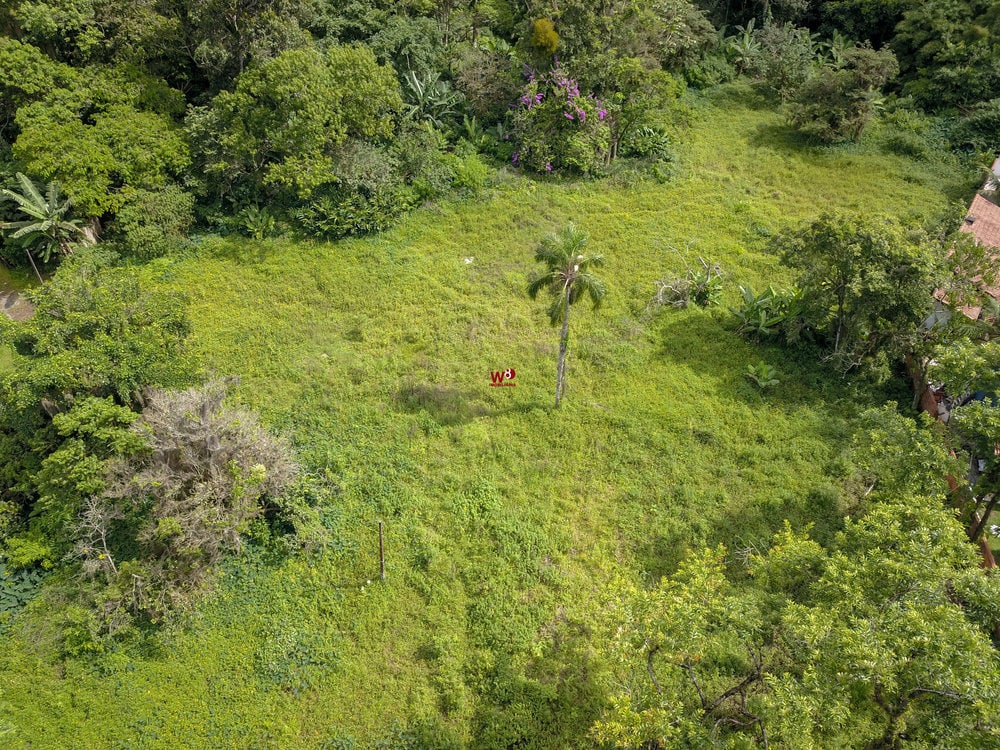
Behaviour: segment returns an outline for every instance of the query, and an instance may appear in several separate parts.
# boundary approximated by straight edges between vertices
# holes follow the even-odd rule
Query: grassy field
[[[690,100],[686,126],[678,131],[678,176],[666,184],[621,177],[601,182],[549,182],[504,175],[480,200],[426,207],[380,237],[334,244],[204,239],[192,257],[158,261],[147,269],[154,282],[190,294],[195,348],[209,373],[242,377],[233,394],[294,441],[304,466],[328,483],[335,497],[324,516],[331,540],[326,549],[275,559],[253,548],[223,571],[213,593],[183,621],[97,654],[73,647],[72,612],[50,619],[53,602],[38,598],[8,635],[0,662],[0,737],[6,746],[32,748],[154,748],[585,747],[606,691],[597,623],[606,589],[617,579],[668,574],[689,547],[724,542],[732,552],[764,541],[785,518],[828,539],[848,509],[839,489],[852,416],[887,394],[838,380],[813,363],[743,342],[730,331],[724,309],[643,312],[655,279],[677,274],[700,256],[722,265],[728,303],[735,303],[737,283],[786,284],[786,273],[765,249],[770,233],[833,208],[877,209],[906,218],[939,214],[971,188],[967,175],[949,162],[909,160],[880,151],[878,141],[824,150],[804,145],[748,90],[734,87]],[[594,314],[582,305],[573,311],[567,399],[553,411],[557,333],[524,291],[537,240],[571,220],[590,232],[592,248],[607,254],[608,303]],[[763,395],[742,374],[762,359],[778,369],[781,386]],[[388,580],[378,582],[377,521],[386,525]],[[490,370],[514,368],[516,388],[490,388]]]

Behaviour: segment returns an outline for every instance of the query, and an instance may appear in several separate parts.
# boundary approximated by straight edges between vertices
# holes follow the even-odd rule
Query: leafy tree
[[[318,187],[336,182],[335,153],[349,139],[377,139],[391,136],[394,116],[402,106],[397,80],[391,67],[379,65],[367,48],[331,46],[325,53],[313,48],[289,50],[239,76],[234,91],[220,93],[209,108],[195,111],[187,119],[188,134],[196,145],[197,157],[214,197],[234,199],[239,203],[259,203],[281,195],[294,200],[308,197]]]
[[[768,22],[752,33],[759,44],[748,61],[747,69],[750,74],[761,79],[768,88],[779,95],[782,101],[787,101],[796,93],[812,72],[815,65],[816,53],[813,39],[808,29],[797,27],[790,23],[780,24]]]
[[[114,433],[130,424],[126,412],[138,410],[145,386],[183,384],[192,373],[182,345],[189,330],[183,296],[145,290],[135,269],[102,269],[90,252],[65,262],[49,281],[32,294],[36,312],[27,322],[4,324],[1,340],[16,350],[16,365],[0,377],[0,488],[20,519],[31,519],[26,527],[18,527],[19,562],[59,559],[66,537],[64,521],[75,513],[84,497],[103,481],[99,465],[125,445]]]
[[[539,172],[566,169],[588,174],[597,170],[608,162],[611,132],[605,106],[593,96],[582,92],[577,81],[559,65],[538,77],[531,73],[512,114],[513,133],[517,149],[512,158],[514,165],[522,165]]]
[[[863,487],[862,496],[876,500],[891,500],[895,498],[913,496],[942,497],[951,492],[947,478],[960,476],[963,472],[962,464],[949,448],[948,437],[943,426],[924,413],[916,419],[900,414],[894,401],[879,408],[866,410],[862,415],[860,427],[853,437],[850,455],[859,481]]]
[[[593,729],[597,740],[620,748],[723,747],[713,740],[713,729],[765,732],[763,720],[756,712],[757,696],[766,689],[763,646],[768,626],[766,613],[754,597],[735,590],[725,576],[724,548],[692,554],[672,578],[662,579],[650,589],[624,583],[603,617],[613,634],[608,649],[621,688],[612,696],[610,708]]]
[[[667,70],[678,70],[696,59],[714,40],[714,29],[696,5],[685,0],[640,0],[636,2],[621,2],[593,3],[586,0],[541,0],[531,3],[532,18],[550,17],[558,35],[561,60],[577,67],[585,66],[598,55],[613,52],[616,56],[637,58]],[[601,91],[599,65],[589,65],[587,85]]]
[[[178,76],[170,71],[170,62],[178,51],[183,53],[185,64],[178,66],[199,91],[213,93],[230,87],[234,79],[253,67],[261,65],[288,50],[307,46],[309,39],[303,27],[310,17],[312,4],[306,0],[164,0],[158,10],[171,22],[164,30],[168,32],[166,43],[171,53],[164,68],[164,74]]]
[[[544,239],[536,251],[536,261],[545,264],[546,269],[531,280],[528,287],[528,294],[533,300],[544,289],[553,297],[548,313],[552,325],[562,324],[560,336],[555,404],[558,408],[564,389],[565,365],[568,342],[570,307],[583,296],[588,295],[594,308],[598,307],[603,299],[606,291],[604,282],[592,274],[590,269],[604,264],[604,255],[584,255],[588,239],[588,234],[571,223],[563,230]]]
[[[58,182],[84,216],[95,219],[116,212],[124,203],[123,188],[159,189],[176,180],[190,164],[189,150],[180,128],[175,125],[169,113],[177,105],[173,98],[179,93],[166,90],[162,83],[120,68],[89,71],[87,80],[77,87],[55,89],[43,98],[21,107],[16,118],[19,134],[12,147],[13,156],[29,173]],[[146,100],[155,93],[156,107],[146,108]]]
[[[790,112],[791,123],[801,131],[826,141],[858,140],[873,116],[882,87],[896,75],[898,68],[894,55],[887,49],[876,51],[869,47],[859,46],[848,50],[840,61],[831,65],[824,65],[817,74],[805,82],[795,95]]]
[[[103,35],[95,19],[94,0],[14,0],[13,15],[23,37],[27,42],[41,49],[51,58],[79,64],[88,62],[100,49]]]
[[[0,141],[13,141],[17,134],[14,124],[14,119],[18,109],[26,104],[44,97],[56,88],[71,87],[79,75],[77,70],[67,65],[55,62],[40,50],[28,44],[0,35]]]
[[[40,283],[42,279],[34,260],[32,248],[44,263],[48,263],[53,252],[58,249],[65,255],[72,253],[72,241],[82,239],[83,233],[78,221],[67,219],[66,215],[73,203],[69,200],[61,200],[58,183],[49,182],[44,196],[30,179],[20,172],[16,174],[22,189],[21,194],[4,188],[0,193],[17,203],[19,212],[30,218],[11,222],[0,222],[0,229],[11,232],[10,239],[21,242]]]
[[[747,577],[738,585],[727,578],[724,549],[693,553],[675,575],[649,588],[620,583],[604,616],[615,686],[610,706],[593,730],[598,739],[622,748],[647,747],[863,747],[872,750],[904,747],[904,740],[916,747],[986,747],[996,743],[1000,666],[989,636],[1000,615],[994,598],[1000,591],[1000,578],[983,575],[958,524],[936,498],[900,497],[875,505],[859,521],[848,520],[829,551],[785,526],[768,552],[749,556]]]
[[[996,722],[1000,682],[997,653],[989,642],[989,632],[996,624],[996,608],[988,600],[997,590],[998,578],[984,579],[974,553],[953,516],[938,500],[901,499],[876,505],[859,521],[848,521],[814,589],[814,605],[792,604],[785,613],[784,624],[793,659],[806,664],[800,673],[786,676],[776,687],[778,732],[800,738],[804,745],[827,745],[832,732],[851,738],[852,746],[893,749],[909,744],[927,747],[988,746],[998,741]],[[981,619],[984,604],[989,615]]]
[[[84,257],[75,262],[64,264],[46,285],[34,292],[35,313],[29,320],[5,330],[4,337],[20,356],[16,370],[5,373],[3,388],[6,408],[39,409],[44,398],[57,406],[82,395],[113,396],[118,403],[131,406],[142,402],[141,390],[148,385],[172,386],[189,378],[190,363],[185,359],[182,343],[190,330],[186,315],[186,300],[183,295],[145,290],[138,272],[127,268],[103,268],[93,257]]]
[[[606,154],[608,163],[618,156],[623,143],[627,142],[636,128],[659,114],[682,94],[682,83],[665,71],[644,66],[638,58],[628,58],[612,55],[596,55],[594,63],[603,70],[603,91],[598,92],[607,111],[606,119],[610,130],[610,144]]]
[[[924,106],[931,109],[954,107],[967,107],[992,98],[1000,85],[1000,55],[997,40],[1000,29],[1000,14],[995,2],[984,0],[965,2],[958,0],[933,0],[929,2],[913,3],[897,26],[892,45],[899,59],[904,93],[911,94]]]
[[[865,364],[885,368],[889,362],[908,353],[919,326],[930,312],[940,262],[937,250],[929,246],[920,233],[906,231],[891,219],[827,214],[801,228],[782,232],[772,240],[772,248],[781,254],[784,261],[799,272],[797,283],[802,292],[801,324],[821,342],[827,359],[843,372]]]
[[[961,508],[971,541],[979,541],[990,522],[991,516],[1000,501],[1000,459],[995,448],[1000,444],[1000,415],[996,406],[996,394],[1000,389],[1000,347],[993,341],[982,342],[966,339],[938,348],[929,369],[929,376],[936,381],[945,383],[949,391],[956,394],[972,393],[974,397],[952,409],[949,425],[959,443],[967,449],[973,463],[967,503]]]
[[[38,558],[50,566],[68,553],[78,536],[77,521],[89,498],[104,492],[107,486],[106,469],[108,461],[147,450],[147,441],[144,436],[130,429],[139,416],[127,407],[116,404],[112,398],[87,397],[73,401],[65,411],[53,414],[51,428],[47,430],[51,439],[47,446],[51,451],[39,461],[37,471],[26,481],[35,497],[27,527],[22,533],[6,539],[6,548],[13,561],[19,564],[31,563]]]

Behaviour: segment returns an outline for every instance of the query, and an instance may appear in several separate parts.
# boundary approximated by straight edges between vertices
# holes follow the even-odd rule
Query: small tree
[[[887,49],[877,51],[868,46],[858,46],[846,51],[839,62],[825,66],[802,86],[795,97],[790,116],[791,124],[803,132],[829,142],[859,139],[875,112],[882,87],[898,73],[898,64],[892,52]]]
[[[32,254],[33,250],[43,263],[47,263],[56,249],[68,256],[72,251],[72,241],[84,237],[78,221],[65,218],[72,204],[71,199],[62,200],[58,183],[49,181],[44,197],[35,184],[25,175],[18,172],[17,177],[22,189],[20,193],[5,188],[0,193],[17,204],[19,212],[28,218],[0,223],[0,229],[11,231],[10,238],[21,242],[38,279],[43,282]]]
[[[546,269],[531,280],[528,289],[529,296],[533,299],[545,288],[553,299],[548,311],[552,325],[561,324],[555,405],[558,407],[563,393],[565,372],[570,306],[584,295],[589,295],[594,308],[598,308],[605,294],[605,283],[588,270],[603,265],[604,255],[584,255],[588,237],[587,233],[570,223],[565,229],[544,239],[536,251],[536,260],[545,264]]]
[[[933,300],[931,294],[937,283],[941,262],[935,250],[922,237],[904,229],[889,218],[864,218],[840,215],[825,215],[799,229],[786,231],[775,237],[772,247],[782,255],[784,261],[799,271],[797,283],[801,290],[801,326],[826,349],[826,358],[844,372],[877,359],[883,365],[910,352],[919,326],[931,311]]]

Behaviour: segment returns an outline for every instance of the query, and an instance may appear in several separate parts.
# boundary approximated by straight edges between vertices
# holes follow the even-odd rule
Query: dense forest
[[[13,748],[865,748],[1000,748],[1000,578],[992,565],[1000,490],[1000,310],[994,252],[959,230],[973,195],[995,209],[1000,183],[1000,2],[888,0],[342,0],[8,0],[0,10],[0,497],[0,743]],[[922,399],[940,402],[941,421],[917,412]]]

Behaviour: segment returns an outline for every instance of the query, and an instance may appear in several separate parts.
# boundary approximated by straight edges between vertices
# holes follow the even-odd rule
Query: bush
[[[578,85],[564,70],[557,66],[541,77],[529,74],[528,81],[513,113],[513,128],[518,150],[513,157],[514,165],[522,165],[536,172],[550,172],[559,168],[586,174],[597,172],[603,168],[610,145],[610,128],[605,119],[607,112],[601,102],[592,95],[583,95]]]
[[[674,157],[674,151],[669,135],[661,129],[648,126],[643,126],[633,129],[627,136],[622,146],[622,155],[643,158],[651,158],[661,161],[672,161]]]
[[[149,439],[149,450],[116,461],[109,465],[107,487],[102,496],[91,497],[81,515],[75,552],[89,576],[103,575],[107,583],[105,611],[117,617],[124,612],[145,614],[155,620],[169,613],[186,599],[225,552],[238,550],[250,521],[262,513],[267,499],[279,496],[297,472],[288,446],[265,431],[251,413],[224,407],[225,386],[217,381],[201,387],[180,391],[152,390],[135,431]],[[130,551],[138,552],[133,560],[115,561]]]
[[[194,196],[175,185],[169,185],[159,190],[150,190],[129,188],[122,191],[124,203],[117,215],[113,227],[124,255],[141,260],[163,256],[180,247],[186,242],[186,235],[194,221]]]
[[[881,88],[898,73],[898,64],[894,55],[888,49],[876,51],[866,46],[858,46],[846,51],[841,62],[835,65],[825,65],[819,72],[804,83],[795,95],[790,114],[791,123],[803,132],[828,142],[858,140],[873,116]]]
[[[954,130],[952,138],[953,143],[958,146],[993,153],[1000,153],[1000,97],[989,101],[978,104],[968,116],[959,121]]]
[[[926,141],[915,133],[903,131],[891,131],[882,136],[882,147],[891,153],[908,158],[919,159],[925,158],[928,153],[928,147]]]
[[[789,339],[797,337],[798,327],[796,322],[801,315],[802,296],[799,290],[779,291],[769,287],[757,295],[750,286],[739,286],[743,302],[739,308],[731,310],[737,320],[737,333],[757,342],[772,337],[783,331]]]
[[[321,195],[296,212],[295,217],[306,232],[312,235],[328,239],[337,239],[382,231],[390,227],[402,213],[410,207],[412,203],[403,190],[394,190],[370,196],[366,194],[334,189]]]
[[[750,54],[747,69],[750,74],[763,80],[766,85],[785,101],[793,96],[808,77],[815,63],[815,51],[809,29],[795,27],[791,22],[783,25],[767,23],[751,35],[757,42]]]
[[[700,60],[685,67],[684,71],[684,77],[687,83],[694,88],[703,89],[733,80],[736,76],[736,70],[721,51],[708,54]]]
[[[466,51],[459,63],[459,68],[455,83],[457,88],[465,95],[467,107],[477,116],[481,118],[487,123],[495,123],[501,121],[507,113],[510,105],[518,96],[519,86],[518,75],[512,64],[510,57],[502,52],[489,50],[478,47]]]

